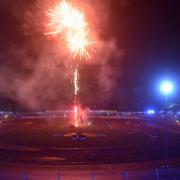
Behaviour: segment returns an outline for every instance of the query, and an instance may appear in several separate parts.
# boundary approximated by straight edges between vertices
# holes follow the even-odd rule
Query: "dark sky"
[[[98,105],[103,108],[126,110],[142,109],[147,106],[152,105],[156,106],[159,105],[162,99],[155,91],[154,86],[158,80],[165,77],[169,77],[179,82],[180,68],[180,27],[179,22],[180,18],[178,1],[163,0],[165,1],[157,0],[110,0],[109,11],[109,17],[105,29],[101,34],[105,39],[116,39],[119,48],[124,50],[123,63],[119,62],[119,66],[122,66],[122,73],[118,78],[116,85],[110,98],[103,107],[102,102]],[[1,54],[3,54],[13,43],[21,47],[25,45],[28,41],[32,41],[37,35],[25,38],[22,32],[19,28],[23,20],[16,16],[11,12],[13,6],[16,6],[16,1],[24,7],[27,8],[32,5],[36,1],[30,0],[9,0],[8,3],[4,0],[0,0],[0,48]],[[28,68],[20,65],[22,63],[17,60],[9,61],[1,55],[1,68],[9,66],[17,66],[16,70],[24,71],[28,72]],[[173,101],[179,102],[180,95],[176,92],[176,97],[172,98]],[[4,93],[2,93],[1,98],[12,98],[12,96],[8,96]],[[95,86],[95,84],[91,86],[92,92]],[[104,3],[107,1],[99,0],[100,2]],[[115,65],[118,66],[118,59]],[[90,106],[94,106],[92,101]],[[6,103],[3,99],[3,105]],[[22,11],[20,7],[18,11]],[[35,52],[33,56],[37,56]]]
[[[119,46],[125,48],[127,53],[124,62],[124,72],[121,77],[123,89],[125,94],[127,93],[129,98],[135,99],[135,101],[147,104],[156,103],[160,100],[154,90],[154,86],[157,80],[165,77],[175,79],[173,80],[179,81],[180,69],[180,33],[179,17],[180,19],[178,4],[176,1],[137,0],[133,0],[122,6],[118,1],[114,1],[112,4],[111,24],[113,24],[113,28],[109,30],[116,37],[118,37]],[[176,101],[178,101],[178,97],[175,97]],[[121,92],[121,86],[119,90]]]

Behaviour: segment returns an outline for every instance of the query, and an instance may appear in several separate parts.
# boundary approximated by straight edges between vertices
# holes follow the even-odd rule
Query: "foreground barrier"
[[[180,179],[180,168],[170,168],[166,169],[166,174],[164,168],[158,168],[160,169],[148,170],[127,170],[119,172],[118,171],[114,172],[113,169],[105,171],[101,171],[101,170],[91,172],[89,171],[81,171],[77,172],[76,170],[59,172],[43,171],[35,171],[35,170],[28,172],[24,173],[12,172],[13,171],[7,172],[0,172],[0,179],[3,180],[176,180]]]

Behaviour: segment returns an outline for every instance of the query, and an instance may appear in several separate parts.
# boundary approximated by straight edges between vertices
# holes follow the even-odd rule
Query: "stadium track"
[[[127,119],[109,119],[95,118],[91,119],[91,126],[75,129],[66,126],[66,119],[37,119],[22,119],[2,122],[0,126],[0,162],[26,164],[58,165],[61,164],[71,165],[78,164],[119,164],[123,163],[147,161],[162,160],[164,156],[164,140],[163,129],[162,129],[151,121]],[[168,134],[168,155],[169,159],[176,159],[180,157],[180,135],[170,131]],[[74,133],[80,131],[87,136],[87,139],[83,141],[76,141],[72,139],[71,135],[65,136],[68,134]]]

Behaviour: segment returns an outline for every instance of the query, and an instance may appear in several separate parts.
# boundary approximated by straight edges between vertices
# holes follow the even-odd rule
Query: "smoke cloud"
[[[51,109],[68,108],[73,101],[73,87],[72,83],[73,65],[70,59],[64,44],[60,37],[54,37],[46,36],[47,28],[47,16],[46,12],[58,1],[36,0],[14,0],[12,1],[0,0],[1,14],[2,16],[0,20],[3,26],[0,38],[1,42],[3,42],[0,46],[0,60],[1,64],[0,69],[0,91],[1,97],[7,97],[13,100],[30,110],[40,110]],[[80,84],[79,101],[85,106],[96,107],[106,107],[113,95],[114,90],[117,86],[119,77],[122,73],[122,61],[124,53],[123,50],[119,49],[115,38],[111,37],[109,38],[103,37],[108,25],[109,14],[108,14],[111,1],[103,0],[96,1],[92,0],[82,1],[76,0],[71,2],[78,5],[87,15],[87,19],[89,22],[90,30],[92,30],[92,36],[97,42],[95,45],[96,52],[92,54],[92,60],[84,62],[80,65],[80,79],[79,77]]]

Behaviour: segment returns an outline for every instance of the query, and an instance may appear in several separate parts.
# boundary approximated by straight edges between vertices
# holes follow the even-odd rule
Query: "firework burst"
[[[88,36],[88,31],[89,33],[88,27],[88,23],[85,21],[84,14],[79,11],[79,10],[75,8],[69,3],[64,0],[59,3],[55,8],[48,13],[48,15],[50,19],[48,25],[49,26],[51,26],[54,30],[49,32],[48,35],[56,35],[61,34],[66,42],[68,48],[72,54],[73,59],[75,59],[78,55],[80,59],[86,59],[86,60],[91,58],[90,53],[87,51],[91,50],[90,46],[96,42],[93,42],[89,41]]]
[[[82,58],[87,59],[85,60],[91,59],[91,57],[88,51],[88,50],[90,47],[94,42],[87,41],[89,40],[86,38],[87,32],[81,32],[77,33],[69,34],[68,39],[67,37],[68,46],[72,54],[73,59],[75,59],[76,56],[79,56],[81,60]]]
[[[71,4],[67,3],[66,1],[65,1],[60,2],[53,10],[51,10],[48,14],[50,18],[49,26],[52,26],[56,29],[48,34],[50,34],[55,35],[62,32],[63,31],[70,32],[68,31],[75,30],[84,29],[86,25],[86,23],[84,19],[84,15],[79,12],[78,10],[73,8]]]

